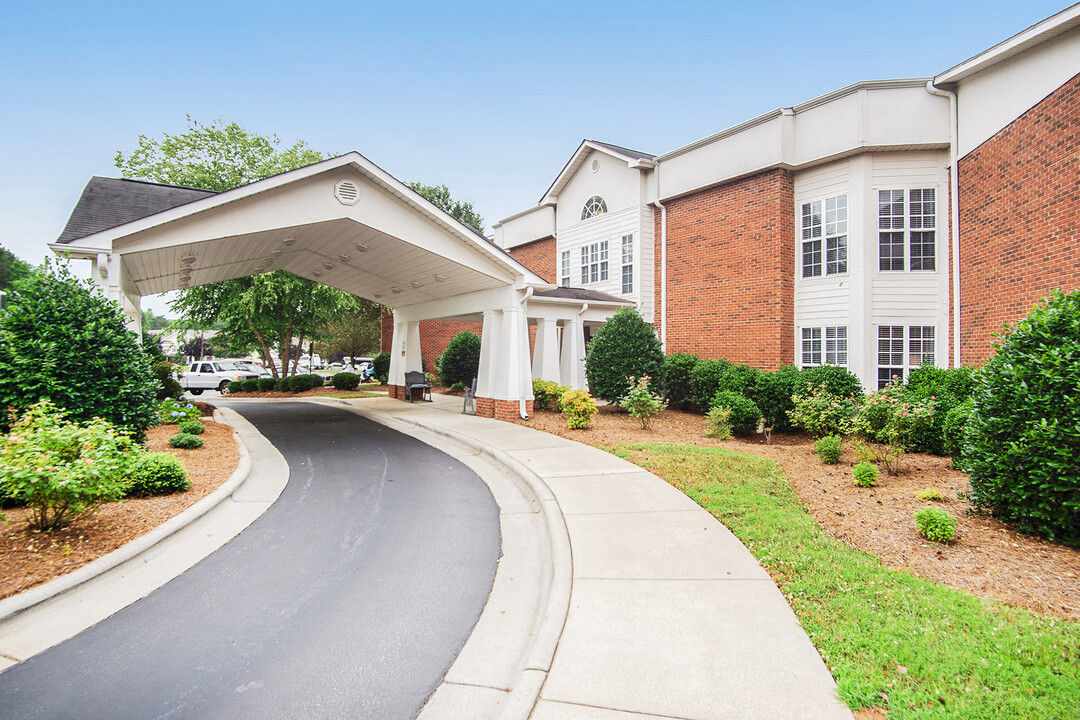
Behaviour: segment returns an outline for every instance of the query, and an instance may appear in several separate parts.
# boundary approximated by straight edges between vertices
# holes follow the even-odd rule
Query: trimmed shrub
[[[562,396],[569,388],[558,384],[553,381],[549,381],[540,379],[533,379],[534,408],[541,410],[553,410],[560,411],[559,402]]]
[[[954,537],[957,520],[955,516],[942,509],[934,507],[927,507],[916,512],[914,517],[918,531],[923,537],[935,542],[946,543]]]
[[[183,449],[196,449],[202,447],[204,443],[203,439],[193,434],[181,432],[169,439],[170,445],[176,448]]]
[[[909,440],[908,449],[912,451],[923,452],[939,455],[949,454],[945,447],[944,427],[946,418],[950,411],[967,400],[974,386],[974,382],[971,369],[966,367],[944,369],[931,366],[923,366],[911,372],[904,394],[908,400],[933,401],[935,412],[931,425],[914,433]]]
[[[1080,394],[1080,290],[1067,295],[1057,292],[1035,306],[1029,315],[1004,333],[995,353],[978,372],[973,409],[966,434],[962,461],[964,470],[971,474],[971,502],[977,508],[990,510],[1007,520],[1016,522],[1022,531],[1072,545],[1080,545]]]
[[[99,417],[80,423],[71,421],[64,410],[44,398],[24,411],[5,436],[0,436],[0,494],[25,504],[30,510],[28,519],[31,526],[40,530],[49,530],[61,527],[101,504],[121,499],[127,487],[126,477],[138,455],[128,434]]]
[[[792,425],[802,428],[815,438],[847,433],[858,409],[857,400],[852,396],[837,396],[826,386],[816,387],[808,386],[793,396],[794,408],[788,412]]]
[[[391,358],[389,352],[382,352],[375,356],[372,361],[373,370],[379,383],[385,385],[388,381],[388,377]]]
[[[154,379],[157,384],[157,390],[155,396],[158,401],[182,395],[184,391],[183,387],[178,382],[173,375],[176,369],[175,364],[163,360],[152,363],[152,371]]]
[[[752,400],[755,399],[760,377],[763,373],[759,370],[744,364],[730,365],[719,377],[717,383],[717,390],[734,392]]]
[[[465,330],[451,338],[444,351],[435,361],[435,367],[439,381],[446,387],[458,382],[469,384],[477,377],[478,373],[482,342],[480,337],[474,333]]]
[[[16,281],[0,317],[0,432],[11,422],[6,408],[25,410],[44,398],[63,399],[67,418],[76,423],[98,417],[118,427],[136,432],[137,440],[156,420],[158,384],[140,338],[128,329],[119,305],[93,289],[89,282],[76,279],[63,265],[47,266],[46,272],[34,272]]]
[[[697,363],[691,371],[689,380],[691,389],[690,401],[699,408],[703,410],[709,408],[712,400],[719,390],[720,377],[725,374],[732,364],[723,358],[713,360],[703,360]]]
[[[202,435],[205,431],[205,427],[201,422],[195,421],[187,421],[179,423],[178,428],[179,432],[195,435]]]
[[[875,485],[878,477],[878,469],[873,463],[866,461],[860,461],[853,467],[852,472],[854,480],[854,484],[859,487],[871,487]]]
[[[930,427],[934,414],[933,402],[929,400],[908,400],[903,387],[893,380],[884,388],[866,397],[852,422],[852,429],[866,441],[881,444],[874,447],[878,463],[890,475],[898,475],[901,462],[915,435]]]
[[[942,426],[943,451],[952,458],[955,467],[962,470],[962,455],[964,447],[966,429],[969,423],[971,415],[974,409],[974,401],[970,398],[963,403],[954,407],[946,413]]]
[[[841,437],[837,435],[829,435],[819,439],[814,443],[815,452],[821,461],[826,464],[838,464],[843,451],[843,446]]]
[[[826,387],[834,396],[861,397],[864,392],[862,385],[857,376],[844,367],[832,365],[825,365],[806,368],[800,371],[800,380],[814,387]]]
[[[587,391],[579,389],[572,389],[564,393],[561,399],[561,414],[566,418],[569,429],[581,429],[588,428],[591,424],[592,420],[598,412],[595,400]]]
[[[259,389],[259,379],[248,379],[241,381],[241,390],[244,392],[257,392]]]
[[[227,384],[226,389],[228,393],[243,392],[243,381],[229,381]]]
[[[659,386],[660,392],[668,401],[671,406],[677,409],[685,410],[693,404],[691,398],[693,393],[690,383],[690,376],[693,369],[699,362],[697,355],[676,353],[664,357],[659,378]]]
[[[731,419],[732,411],[728,408],[716,406],[710,409],[706,415],[706,430],[705,435],[712,438],[725,440],[733,438]]]
[[[586,374],[591,391],[598,397],[613,403],[627,394],[630,388],[629,377],[659,377],[664,358],[660,342],[652,325],[648,323],[632,308],[624,308],[606,321],[590,342],[586,357]]]
[[[277,380],[273,378],[258,378],[258,392],[267,392],[272,391],[276,388]]]
[[[737,393],[729,391],[719,391],[714,396],[710,408],[720,407],[732,410],[730,420],[733,429],[737,431],[746,431],[755,429],[761,418],[760,410],[753,401]]]
[[[162,495],[186,491],[190,486],[190,480],[182,463],[172,454],[163,452],[145,453],[134,466],[130,474],[131,483],[127,492],[128,496]]]
[[[350,391],[355,390],[360,386],[361,378],[359,374],[348,372],[340,372],[331,377],[331,384],[335,389]]]
[[[795,407],[793,397],[800,386],[800,371],[793,366],[782,366],[775,371],[769,372],[761,372],[757,379],[757,389],[754,399],[762,413],[766,426],[779,431],[787,431],[794,427],[789,414]]]
[[[643,429],[649,429],[653,418],[663,412],[667,407],[667,401],[660,398],[658,394],[649,390],[649,382],[651,378],[645,376],[636,379],[631,376],[631,388],[627,395],[620,399],[619,405],[628,411],[631,416],[637,419]]]
[[[928,487],[915,492],[915,497],[921,501],[926,502],[930,502],[934,501],[941,502],[946,500],[946,497],[940,489],[933,487]]]
[[[161,402],[158,409],[159,421],[162,424],[169,424],[178,423],[190,420],[194,420],[200,417],[200,411],[194,403],[179,398],[177,399],[169,399]]]

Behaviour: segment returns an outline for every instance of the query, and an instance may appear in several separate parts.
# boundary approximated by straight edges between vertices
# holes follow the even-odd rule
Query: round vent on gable
[[[360,188],[357,182],[347,179],[339,180],[335,185],[334,190],[335,197],[344,205],[354,205],[358,202],[360,195]]]

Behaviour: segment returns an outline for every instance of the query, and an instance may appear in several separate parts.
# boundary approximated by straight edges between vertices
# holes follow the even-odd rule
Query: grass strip
[[[832,539],[804,510],[779,465],[770,460],[719,449],[669,444],[624,444],[613,451],[678,487],[730,529],[747,547],[778,584],[836,680],[842,699],[853,709],[882,706],[891,720],[911,718],[1029,718],[1038,720],[1080,718],[1080,625],[989,601],[885,567],[876,557]]]
[[[376,393],[359,391],[357,392],[347,392],[335,394],[313,394],[313,397],[343,398],[348,399],[359,398],[386,397],[386,393]]]

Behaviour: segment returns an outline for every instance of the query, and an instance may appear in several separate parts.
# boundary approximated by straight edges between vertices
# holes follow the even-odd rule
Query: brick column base
[[[520,407],[519,402],[479,397],[476,400],[476,412],[477,416],[487,417],[505,421],[511,421],[520,418]],[[530,416],[533,411],[533,401],[529,399],[526,403],[526,411]]]
[[[402,386],[392,384],[388,384],[388,397],[395,399],[404,399],[405,396],[404,387]]]

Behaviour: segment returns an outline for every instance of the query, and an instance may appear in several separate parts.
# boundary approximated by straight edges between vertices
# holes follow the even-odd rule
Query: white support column
[[[584,333],[584,322],[578,317],[571,320],[563,321],[563,337],[560,374],[561,378],[561,383],[572,388],[587,389],[587,382],[584,369],[585,348]]]
[[[388,373],[388,384],[400,386],[404,385],[405,361],[405,339],[406,323],[399,321],[395,311],[393,335],[390,350],[390,367]]]
[[[122,275],[121,257],[115,253],[100,252],[96,258],[91,259],[91,280],[102,292],[109,299],[118,303],[127,319],[128,328],[137,334],[141,334],[141,309],[140,296],[132,290],[125,290]]]
[[[494,358],[496,348],[501,345],[499,336],[501,328],[501,313],[496,310],[484,310],[483,315],[483,320],[481,342],[481,353],[478,369],[477,388],[476,393],[477,397],[493,398],[495,389]]]
[[[498,400],[516,401],[531,398],[531,383],[528,366],[528,334],[525,315],[519,306],[502,309],[500,335],[501,341],[497,347],[494,359],[495,384],[493,397]],[[522,386],[529,379],[529,386],[527,390]]]
[[[406,323],[406,338],[403,373],[411,371],[423,371],[419,327],[419,321],[410,321]]]
[[[558,340],[558,328],[556,320],[547,318],[542,318],[537,321],[536,336],[532,367],[532,378],[541,379],[561,383],[561,379]]]

